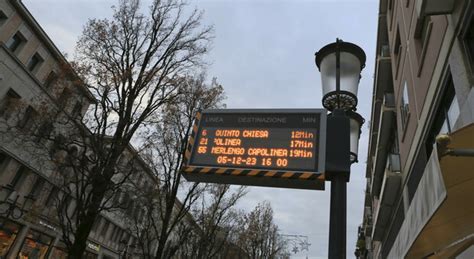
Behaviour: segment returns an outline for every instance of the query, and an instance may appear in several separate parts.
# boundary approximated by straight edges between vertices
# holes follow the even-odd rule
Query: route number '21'
[[[200,143],[198,144],[203,145],[207,145],[208,143],[208,138],[201,138],[200,141]]]

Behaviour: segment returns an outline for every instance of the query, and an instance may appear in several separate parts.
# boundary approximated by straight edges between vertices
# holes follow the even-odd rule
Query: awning
[[[459,248],[472,242],[472,238],[474,233],[474,157],[462,156],[451,156],[447,155],[439,158],[440,169],[446,192],[446,197],[440,202],[438,207],[433,207],[433,214],[422,228],[411,246],[407,244],[408,251],[405,255],[406,258],[441,258],[449,258],[461,252]],[[451,134],[451,142],[449,146],[450,149],[474,149],[474,124],[471,124]],[[409,216],[417,216],[413,215],[406,215],[406,222]],[[428,201],[429,199],[421,197],[423,200]],[[436,149],[432,152],[435,153]]]

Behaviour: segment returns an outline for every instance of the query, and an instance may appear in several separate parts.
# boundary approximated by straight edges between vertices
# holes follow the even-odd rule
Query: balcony
[[[370,237],[372,233],[373,229],[372,212],[372,210],[370,206],[366,206],[364,210],[364,218],[363,227],[364,233],[366,237]]]
[[[405,219],[401,226],[399,233],[389,254],[388,258],[453,258],[463,247],[467,247],[473,240],[474,228],[474,207],[471,203],[474,199],[474,176],[472,168],[474,164],[474,157],[464,156],[452,156],[448,155],[439,157],[435,146],[430,157],[412,201],[406,213]],[[451,134],[451,142],[448,148],[457,149],[474,149],[474,123],[473,123]]]
[[[434,15],[449,14],[453,11],[455,0],[417,0],[415,3],[415,8],[418,15],[418,17],[423,17],[429,15]]]
[[[378,198],[381,190],[384,170],[386,165],[386,158],[388,154],[391,134],[392,128],[394,127],[395,115],[395,102],[393,93],[385,93],[382,104],[381,109],[380,115],[378,121],[379,122],[378,126],[376,148],[375,154],[375,158],[372,170],[372,174],[371,193]]]
[[[381,43],[377,45],[377,50],[376,65],[374,77],[373,99],[373,103],[371,119],[372,120],[370,132],[371,132],[371,136],[369,140],[369,148],[368,161],[369,169],[371,164],[375,161],[374,155],[376,151],[376,137],[378,133],[378,122],[384,97],[384,93],[389,92],[393,92],[392,74],[390,52],[388,43],[387,28],[380,23],[380,19],[384,19],[382,15],[379,19],[378,38]],[[366,177],[371,177],[370,170],[367,170]]]
[[[399,192],[402,178],[400,173],[393,172],[389,170],[386,170],[384,176],[380,198],[379,206],[374,216],[374,225],[371,236],[372,240],[377,241],[381,241],[385,234],[385,230],[386,230],[393,213],[393,209],[399,196]]]

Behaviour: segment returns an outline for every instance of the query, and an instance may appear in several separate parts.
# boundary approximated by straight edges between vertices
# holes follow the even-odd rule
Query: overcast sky
[[[208,57],[211,64],[208,70],[209,78],[216,77],[224,87],[228,97],[226,103],[228,108],[322,108],[320,75],[314,63],[314,53],[325,45],[335,41],[337,37],[354,43],[366,50],[367,62],[359,87],[359,100],[358,111],[367,121],[363,128],[359,151],[360,162],[352,167],[351,180],[348,185],[348,199],[347,250],[348,258],[353,258],[357,235],[357,227],[362,222],[363,204],[368,133],[367,123],[370,119],[370,112],[374,69],[378,0],[328,0],[324,1],[294,0],[281,1],[259,0],[223,1],[190,0],[191,5],[205,11],[204,22],[215,27],[215,37],[213,48]],[[250,187],[250,192],[239,204],[240,208],[251,210],[258,203],[265,200],[269,201],[273,207],[276,221],[283,234],[305,235],[311,244],[309,251],[296,254],[293,258],[327,258],[328,247],[330,184],[328,181],[325,191],[300,190],[254,187]],[[22,0],[46,32],[61,51],[72,54],[76,40],[88,18],[102,18],[109,17],[111,13],[110,7],[116,1],[104,0]]]

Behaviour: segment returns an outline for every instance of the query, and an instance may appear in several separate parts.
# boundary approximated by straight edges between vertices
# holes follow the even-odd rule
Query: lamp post
[[[358,142],[364,120],[356,111],[358,101],[357,96],[358,85],[361,77],[360,72],[364,68],[366,59],[364,51],[356,45],[337,39],[335,43],[328,44],[319,50],[315,55],[315,62],[321,74],[323,95],[322,102],[323,106],[332,113],[327,118],[326,170],[325,175],[327,180],[331,181],[330,221],[329,246],[329,258],[346,258],[347,183],[349,178],[351,164],[358,161]]]

